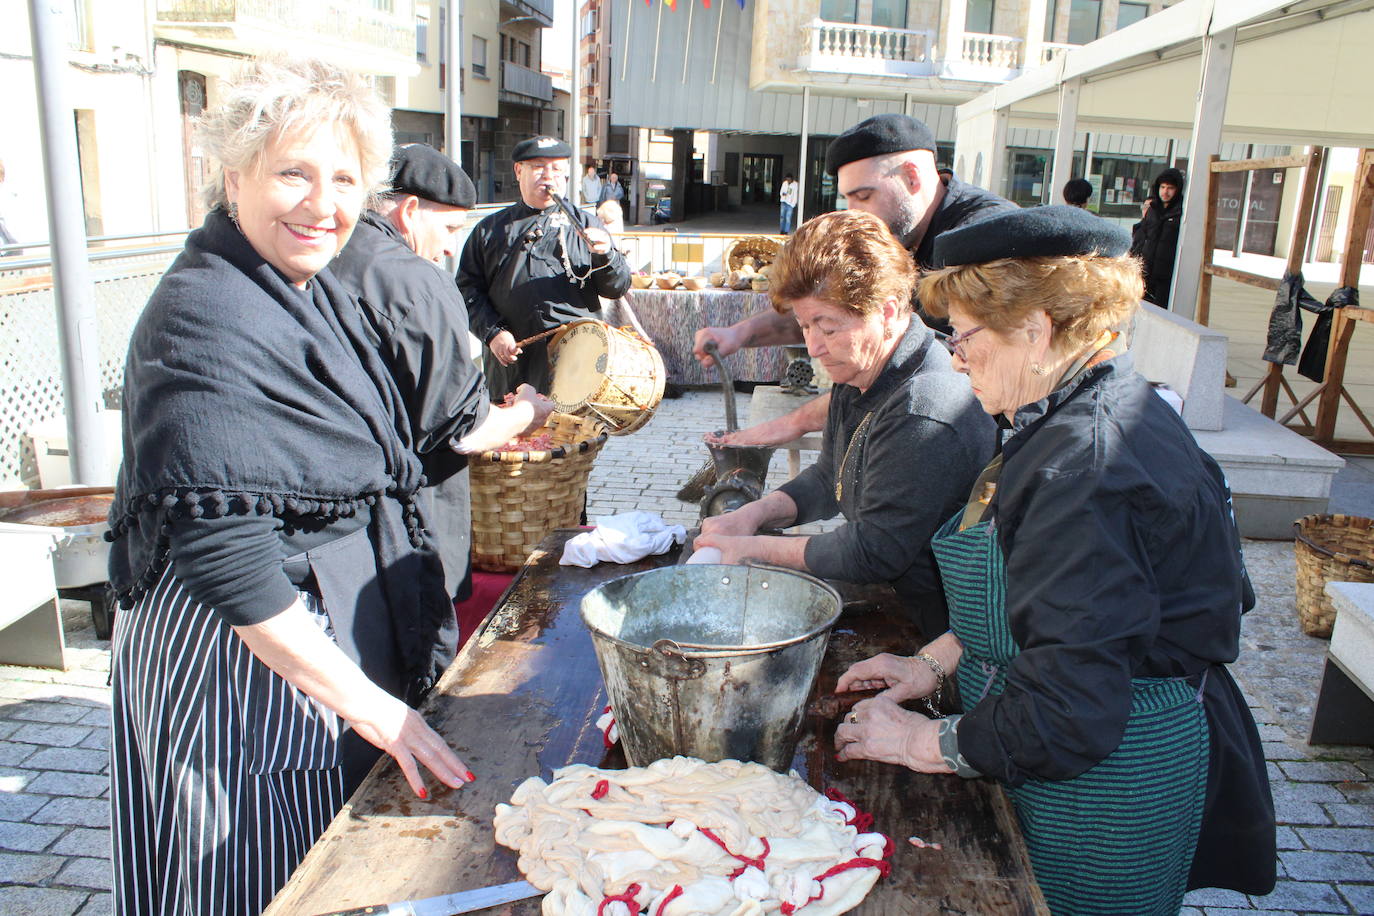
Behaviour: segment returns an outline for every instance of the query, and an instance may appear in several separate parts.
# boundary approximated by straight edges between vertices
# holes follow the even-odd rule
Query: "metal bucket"
[[[590,631],[628,762],[636,767],[679,754],[712,762],[727,759],[754,761],[784,772],[791,763],[804,712],[842,602],[834,588],[806,574],[771,566],[702,565],[660,568],[615,579],[592,590],[582,599],[581,612]]]

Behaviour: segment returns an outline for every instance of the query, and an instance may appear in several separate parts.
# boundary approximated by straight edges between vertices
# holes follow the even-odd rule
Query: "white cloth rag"
[[[662,554],[675,544],[682,544],[686,537],[685,527],[680,525],[667,525],[660,516],[646,511],[634,511],[610,516],[596,517],[594,530],[575,536],[566,543],[560,564],[589,568],[599,562],[630,563],[651,555]]]

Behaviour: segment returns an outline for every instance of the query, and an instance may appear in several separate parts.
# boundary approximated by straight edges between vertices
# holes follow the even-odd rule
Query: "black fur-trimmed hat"
[[[512,162],[519,162],[539,158],[568,158],[572,157],[572,151],[568,144],[556,137],[541,135],[522,141],[515,146],[512,153]]]
[[[1131,237],[1126,229],[1083,209],[1062,204],[1004,211],[973,223],[941,234],[935,240],[934,262],[949,266],[982,263],[1000,259],[1094,254],[1111,257],[1123,256],[1130,249]]]
[[[934,153],[937,148],[935,135],[925,123],[907,115],[891,113],[873,116],[846,130],[831,142],[826,153],[826,171],[834,176],[840,167],[855,161],[881,155],[912,150],[928,150]]]
[[[391,161],[391,185],[393,193],[411,195],[436,203],[470,210],[476,203],[475,187],[469,177],[457,163],[432,147],[417,143],[400,146],[394,151]]]

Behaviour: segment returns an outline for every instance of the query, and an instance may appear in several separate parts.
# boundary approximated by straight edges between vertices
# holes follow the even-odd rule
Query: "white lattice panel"
[[[32,485],[37,481],[37,466],[27,434],[33,426],[64,414],[60,348],[53,290],[0,295],[0,483]],[[171,258],[165,256],[102,264],[95,272],[95,291],[100,360],[99,386],[105,391],[122,387],[124,362],[131,330]]]

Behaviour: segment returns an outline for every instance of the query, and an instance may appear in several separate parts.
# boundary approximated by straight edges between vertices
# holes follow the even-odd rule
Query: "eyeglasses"
[[[953,335],[942,335],[941,341],[952,355],[956,355],[961,359],[967,359],[962,348],[964,343],[971,337],[980,331],[984,330],[986,326],[976,326],[962,333]]]

